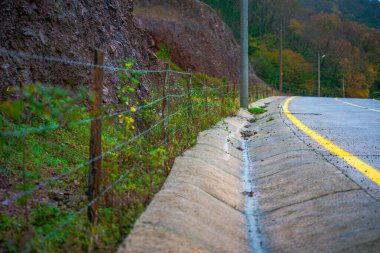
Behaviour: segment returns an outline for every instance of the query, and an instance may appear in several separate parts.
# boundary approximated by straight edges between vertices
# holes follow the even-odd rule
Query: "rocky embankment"
[[[55,57],[90,63],[94,63],[94,49],[105,51],[105,65],[112,66],[118,65],[118,60],[131,58],[137,60],[137,68],[158,69],[165,67],[156,57],[154,53],[167,43],[173,61],[185,70],[200,72],[219,78],[227,77],[230,82],[239,83],[239,47],[229,27],[222,21],[214,10],[199,0],[182,1],[178,0],[135,0],[86,1],[82,0],[74,1],[46,1],[7,0],[0,3],[0,14],[2,18],[0,29],[0,89],[0,97],[7,98],[7,87],[18,86],[39,82],[39,83],[70,87],[87,86],[91,83],[91,69],[81,66],[45,61],[39,61],[4,55],[4,50],[10,51],[25,52],[35,55]],[[107,70],[105,74],[104,98],[108,103],[116,102],[116,86],[118,79],[114,71]],[[147,95],[148,83],[154,83],[155,76],[144,76],[139,91],[142,96]],[[251,68],[250,76],[251,84],[262,83]]]
[[[239,46],[230,28],[226,25],[212,8],[200,1],[196,0],[190,0],[186,1],[178,0],[136,0],[136,4],[134,13],[141,27],[149,32],[154,39],[156,48],[160,49],[165,42],[170,52],[173,61],[183,69],[205,73],[209,75],[221,78],[226,77],[231,81],[237,83],[239,82],[239,73],[240,51]],[[251,67],[250,76],[251,83],[262,83]]]
[[[99,49],[105,52],[105,65],[117,65],[117,60],[130,58],[137,59],[138,67],[145,68],[157,68],[152,48],[152,39],[146,32],[136,26],[133,16],[133,0],[86,1],[82,0],[70,1],[59,0],[55,1],[42,0],[38,1],[14,0],[5,0],[0,3],[1,24],[0,29],[0,49],[28,52],[33,54],[67,58],[77,61],[93,63],[94,55],[94,49]],[[91,69],[73,65],[68,65],[59,63],[20,59],[12,57],[5,57],[0,55],[0,93],[3,98],[5,94],[5,89],[10,86],[21,85],[38,82],[63,86],[71,86],[88,85],[91,81]],[[105,71],[105,98],[111,100],[115,98],[114,94],[117,78],[114,71]],[[140,90],[144,93],[144,87]]]

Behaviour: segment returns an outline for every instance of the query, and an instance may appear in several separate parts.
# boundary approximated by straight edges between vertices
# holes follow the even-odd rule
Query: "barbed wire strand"
[[[19,51],[7,50],[3,48],[0,48],[0,55],[7,56],[25,58],[44,61],[57,62],[68,64],[77,65],[93,68],[100,68],[112,70],[124,70],[126,69],[111,66],[99,65],[94,64],[75,61],[68,59],[46,56],[41,56]],[[50,125],[48,126],[32,127],[25,130],[25,129],[13,131],[10,131],[2,133],[3,136],[21,136],[27,134],[36,133],[51,130],[55,130],[66,126],[77,125],[81,125],[86,124],[96,119],[102,119],[128,113],[129,109],[124,111],[97,117],[90,119],[83,120],[76,122],[71,122],[63,124]],[[169,95],[152,102],[146,105],[140,107],[137,109],[142,109],[149,106],[159,102],[166,98],[172,97],[176,97],[178,98],[186,96],[186,94],[182,95]],[[158,70],[160,72],[169,72],[181,74],[189,74],[193,76],[193,73],[177,71],[172,70],[168,69],[169,70]],[[136,71],[157,72],[157,70],[136,70],[131,69],[130,71]],[[216,90],[228,86],[233,86],[234,84],[230,85],[224,85],[213,89]],[[202,83],[204,82],[195,76],[194,77],[195,79]]]
[[[26,134],[30,134],[42,132],[52,130],[54,130],[65,127],[70,126],[70,127],[75,125],[77,126],[89,123],[93,120],[97,120],[102,119],[109,118],[130,113],[130,110],[123,110],[125,111],[111,113],[111,114],[104,115],[88,119],[82,120],[75,122],[70,122],[62,124],[48,125],[46,126],[32,127],[20,130],[10,131],[3,132],[1,135],[5,137],[11,136],[15,137],[20,136],[22,136]],[[141,110],[148,107],[153,105],[165,99],[167,99],[171,97],[180,98],[185,96],[189,94],[194,92],[192,91],[186,93],[181,95],[169,94],[165,96],[141,106],[137,106],[136,110]]]
[[[16,201],[26,196],[34,193],[39,190],[44,188],[52,183],[57,181],[66,176],[74,173],[80,170],[84,167],[92,163],[101,159],[105,156],[112,153],[117,150],[139,138],[144,135],[152,131],[160,124],[170,118],[189,108],[190,106],[185,107],[185,108],[167,116],[159,121],[153,126],[137,135],[134,136],[124,142],[118,144],[114,146],[109,150],[101,155],[94,158],[66,172],[49,179],[45,181],[33,188],[15,195],[12,197],[2,201],[1,204],[3,205],[7,205],[12,202]]]
[[[71,222],[90,207],[102,198],[105,194],[111,190],[120,182],[130,173],[135,170],[138,166],[142,164],[142,161],[137,162],[139,163],[134,164],[132,168],[128,170],[123,174],[116,180],[111,184],[107,186],[105,190],[102,191],[99,195],[76,212],[68,219],[53,230],[48,233],[42,241],[43,242],[48,239],[63,228],[68,224]]]
[[[138,166],[142,164],[142,161],[137,162],[139,163],[134,164],[132,168],[128,170],[116,180],[112,184],[108,185],[106,189],[100,193],[97,197],[88,203],[83,207],[76,212],[67,220],[52,231],[47,234],[44,239],[43,242],[47,239],[48,239],[67,225],[75,219],[82,213],[85,211],[103,197],[107,192],[111,190],[120,182],[130,173],[135,170]],[[159,147],[163,144],[168,142],[168,138],[168,137],[167,137],[156,146]],[[179,131],[179,129],[177,129],[173,134]]]
[[[199,78],[192,72],[178,71],[170,69],[160,70],[138,69],[127,69],[119,67],[114,66],[100,65],[84,62],[69,59],[50,56],[43,56],[30,53],[12,50],[8,50],[4,48],[0,48],[0,56],[19,58],[35,60],[40,61],[53,62],[65,64],[69,65],[73,65],[82,66],[88,68],[98,68],[106,70],[117,71],[133,72],[134,71],[144,73],[173,73],[192,76],[193,78],[201,83],[205,82]]]
[[[50,56],[44,56],[33,54],[26,52],[17,51],[13,50],[8,50],[4,48],[0,48],[0,55],[8,57],[12,57],[19,58],[35,60],[40,61],[53,62],[65,64],[69,65],[73,65],[82,66],[88,68],[98,68],[106,70],[131,72],[135,71],[143,73],[173,73],[192,76],[193,78],[201,83],[204,83],[204,81],[197,77],[194,73],[190,72],[171,70],[173,69],[159,70],[135,69],[127,69],[119,67],[114,66],[100,65],[73,60],[69,59]],[[234,85],[228,85],[233,86]]]
[[[60,63],[64,64],[71,65],[81,66],[87,68],[97,68],[105,70],[116,71],[121,71],[130,72],[137,71],[143,73],[175,73],[185,75],[192,75],[192,73],[188,72],[176,71],[171,69],[161,70],[155,70],[133,69],[127,69],[113,66],[99,65],[69,59],[49,56],[44,56],[33,54],[27,52],[23,52],[11,50],[8,50],[4,48],[0,48],[0,55],[2,56],[18,58],[28,59],[40,61]]]

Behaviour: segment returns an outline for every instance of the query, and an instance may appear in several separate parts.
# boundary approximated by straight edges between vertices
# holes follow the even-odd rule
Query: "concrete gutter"
[[[198,144],[176,159],[172,171],[163,187],[136,223],[133,230],[120,248],[119,253],[134,252],[256,252],[380,252],[380,203],[347,176],[337,167],[326,160],[297,130],[282,112],[281,105],[285,98],[281,97],[271,97],[251,104],[251,107],[266,107],[267,112],[257,117],[253,123],[251,114],[242,109],[236,117],[228,118],[211,129],[203,132],[199,135]]]
[[[135,252],[212,252],[218,253],[225,252],[250,252],[250,248],[247,235],[243,189],[242,169],[243,165],[243,151],[241,150],[242,140],[240,132],[248,123],[248,119],[253,117],[245,110],[240,110],[237,117],[227,118],[211,129],[199,134],[197,145],[187,151],[180,157],[176,158],[172,171],[160,192],[156,195],[145,211],[135,224],[134,228],[119,249],[118,253]]]

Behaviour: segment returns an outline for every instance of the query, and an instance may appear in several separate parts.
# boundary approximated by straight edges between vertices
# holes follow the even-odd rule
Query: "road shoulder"
[[[373,252],[380,251],[380,203],[361,188],[336,167],[327,161],[312,148],[301,140],[295,133],[284,121],[286,116],[282,115],[280,105],[284,99],[278,99],[267,106],[268,112],[261,116],[249,129],[254,133],[248,144],[252,169],[251,176],[254,195],[260,212],[259,219],[259,224],[262,234],[264,250],[270,252],[357,252]]]

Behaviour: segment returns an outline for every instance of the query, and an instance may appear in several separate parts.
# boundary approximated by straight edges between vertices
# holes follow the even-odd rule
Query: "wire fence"
[[[51,130],[56,130],[56,129],[75,125],[79,125],[91,123],[91,121],[96,120],[100,120],[117,116],[125,114],[129,114],[132,112],[129,110],[123,110],[125,111],[116,112],[100,116],[87,119],[74,122],[69,122],[65,124],[59,124],[43,126],[35,127],[31,127],[20,130],[10,131],[6,131],[2,133],[2,136],[19,136],[36,133]],[[164,100],[164,99],[168,99],[172,97],[175,98],[181,98],[189,94],[194,92],[195,91],[191,91],[181,95],[170,94],[155,100],[144,105],[140,106],[137,107],[136,110],[141,110],[148,107],[158,103]]]
[[[133,69],[127,69],[119,67],[102,65],[77,61],[65,58],[61,58],[49,56],[45,56],[37,55],[30,53],[4,49],[5,48],[0,48],[0,55],[6,57],[18,58],[25,59],[35,60],[39,61],[55,63],[60,63],[70,65],[79,66],[92,69],[96,68],[111,71],[125,71],[130,72],[137,71],[143,73],[174,73],[186,75],[190,75],[193,73],[187,72],[177,71],[170,69],[160,70],[162,69],[155,70]]]
[[[70,104],[70,99],[57,92],[57,99],[53,89],[37,89],[27,86],[20,100],[1,102],[0,121],[1,125],[0,146],[3,150],[1,159],[12,175],[21,186],[1,195],[0,210],[5,211],[10,207],[19,211],[25,219],[25,229],[30,232],[36,215],[33,211],[47,198],[51,190],[64,189],[68,191],[70,198],[66,208],[71,214],[52,225],[48,219],[38,228],[42,231],[34,243],[42,245],[53,238],[87,211],[88,223],[92,226],[102,222],[99,212],[103,214],[111,206],[107,198],[108,194],[113,193],[119,198],[129,198],[118,203],[128,202],[128,206],[133,206],[134,201],[142,195],[149,199],[166,176],[175,157],[194,142],[198,132],[207,128],[223,117],[230,115],[237,107],[238,85],[229,83],[225,80],[215,81],[193,73],[174,70],[168,64],[165,70],[148,70],[104,65],[104,56],[102,52],[97,51],[94,63],[14,51],[0,48],[0,56],[10,61],[14,58],[40,61],[46,64],[55,63],[85,67],[93,70],[91,94],[83,104],[91,106],[90,112],[84,112],[78,103]],[[75,142],[82,149],[74,147],[72,152],[58,148],[62,152],[71,154],[65,165],[53,170],[53,165],[39,160],[60,160],[60,152],[40,150],[40,146],[55,147],[58,136],[63,137],[61,141],[70,147],[72,140],[63,138],[88,138],[90,145]],[[120,102],[113,106],[103,104],[103,83],[104,71],[111,71],[119,75],[122,85],[119,89],[118,98]],[[143,75],[156,81],[149,92],[150,102],[138,97],[136,91],[139,87],[139,80]],[[252,99],[269,94],[270,90],[252,89]],[[85,193],[88,199],[75,202],[70,199]],[[77,180],[81,181],[76,189],[72,189],[71,185]],[[56,239],[56,246],[64,243],[65,240]],[[37,179],[29,177],[33,173],[38,174]],[[13,171],[18,166],[23,170]],[[48,103],[57,102],[54,107]],[[56,120],[54,110],[59,116]],[[150,189],[142,194],[144,188]],[[78,108],[79,112],[70,113]],[[41,229],[46,227],[49,223],[49,229]],[[76,152],[80,158],[75,158]],[[59,204],[61,200],[54,201]],[[117,189],[124,186],[123,190]]]

